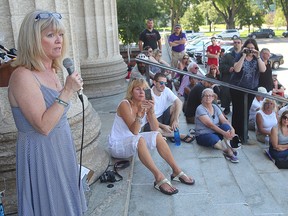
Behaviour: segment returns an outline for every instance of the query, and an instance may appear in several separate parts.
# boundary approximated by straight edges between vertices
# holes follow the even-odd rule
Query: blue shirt
[[[185,33],[180,33],[179,36],[175,35],[175,33],[174,33],[169,36],[169,40],[167,41],[171,42],[181,40],[183,38],[187,39],[186,38],[186,37]],[[171,47],[173,48],[171,49],[176,52],[181,52],[185,50],[185,44],[180,44],[176,46]]]

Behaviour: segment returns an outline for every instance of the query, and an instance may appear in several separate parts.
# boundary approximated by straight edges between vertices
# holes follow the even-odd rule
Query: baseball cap
[[[174,28],[181,28],[181,25],[180,24],[176,24]]]
[[[263,93],[267,93],[267,91],[265,87],[258,87],[258,92]]]

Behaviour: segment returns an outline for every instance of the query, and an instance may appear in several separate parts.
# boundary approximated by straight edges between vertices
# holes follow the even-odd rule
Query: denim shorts
[[[214,146],[218,141],[223,139],[223,135],[216,133],[206,133],[208,134],[203,134],[196,136],[196,140],[199,145],[209,147],[214,147]],[[227,124],[222,124],[218,127],[225,131],[231,130],[231,127]]]

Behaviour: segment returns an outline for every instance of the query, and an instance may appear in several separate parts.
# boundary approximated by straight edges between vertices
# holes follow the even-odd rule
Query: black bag
[[[118,172],[119,169],[123,169],[129,166],[130,164],[131,163],[127,160],[122,160],[124,161],[119,161],[114,164],[115,165],[110,165],[107,167],[112,166],[114,167],[114,170],[106,170],[99,178],[100,182],[103,183],[111,182],[112,183],[117,182],[122,180],[123,178]]]
[[[276,159],[275,161],[275,165],[280,169],[288,169],[288,159],[286,158],[282,158],[284,159]]]

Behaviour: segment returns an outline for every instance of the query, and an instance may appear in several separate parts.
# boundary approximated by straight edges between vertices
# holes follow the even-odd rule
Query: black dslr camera
[[[116,182],[115,173],[114,171],[110,170],[105,172],[99,177],[101,183],[112,182],[112,183]]]
[[[253,53],[253,50],[248,49],[244,49],[243,51],[244,52],[242,53],[249,54]]]

